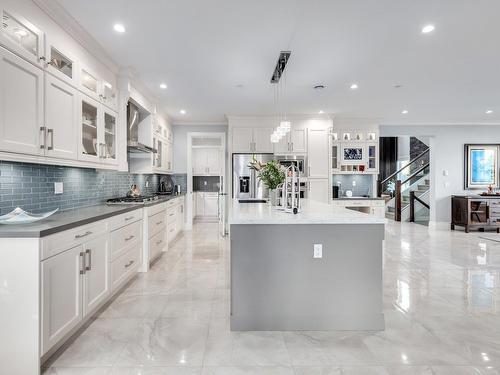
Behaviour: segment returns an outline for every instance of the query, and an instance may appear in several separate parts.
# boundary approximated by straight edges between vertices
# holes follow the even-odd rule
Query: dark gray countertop
[[[158,200],[147,204],[127,205],[109,205],[103,204],[58,212],[46,219],[30,224],[0,224],[0,238],[39,238],[87,224],[112,217],[127,212],[162,203],[185,194],[179,195],[167,195],[163,196]]]

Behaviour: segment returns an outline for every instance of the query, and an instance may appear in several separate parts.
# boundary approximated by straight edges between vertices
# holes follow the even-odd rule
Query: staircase
[[[429,219],[429,194],[430,190],[429,165],[429,147],[397,171],[384,180],[378,182],[378,196],[386,199],[386,217],[391,220],[398,221],[411,221],[419,224],[428,225]]]

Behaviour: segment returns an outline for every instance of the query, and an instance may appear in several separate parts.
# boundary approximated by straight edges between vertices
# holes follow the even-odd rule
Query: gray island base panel
[[[279,330],[283,331],[298,330],[383,330],[385,326],[383,310],[382,253],[384,234],[384,224],[284,224],[280,225],[232,224],[230,228],[231,240],[231,331],[260,330],[265,331]],[[322,258],[313,258],[313,244],[323,244]]]

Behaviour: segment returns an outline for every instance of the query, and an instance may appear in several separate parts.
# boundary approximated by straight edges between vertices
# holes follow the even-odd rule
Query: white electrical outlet
[[[207,181],[204,181],[204,186],[207,186]]]
[[[55,182],[54,185],[54,194],[63,194],[63,182]]]
[[[314,244],[313,258],[322,258],[322,244]]]

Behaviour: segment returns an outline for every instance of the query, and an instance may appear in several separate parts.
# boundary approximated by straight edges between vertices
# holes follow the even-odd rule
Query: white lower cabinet
[[[210,192],[195,192],[194,195],[195,195],[196,217],[201,218],[213,218],[217,217],[218,209],[218,193]]]
[[[83,284],[82,280],[83,272],[83,259],[84,253],[82,244],[41,262],[41,286],[42,296],[41,300],[42,344],[42,354],[44,354],[54,345],[74,328],[79,324],[83,317]]]
[[[84,316],[95,310],[101,303],[105,301],[110,293],[109,248],[109,235],[106,233],[84,244],[85,265],[84,276],[84,305],[83,303]]]
[[[309,189],[308,192],[308,199],[314,201],[325,203],[329,203],[329,191],[330,191],[329,187],[330,183],[328,179],[310,179],[309,177],[308,182]]]

